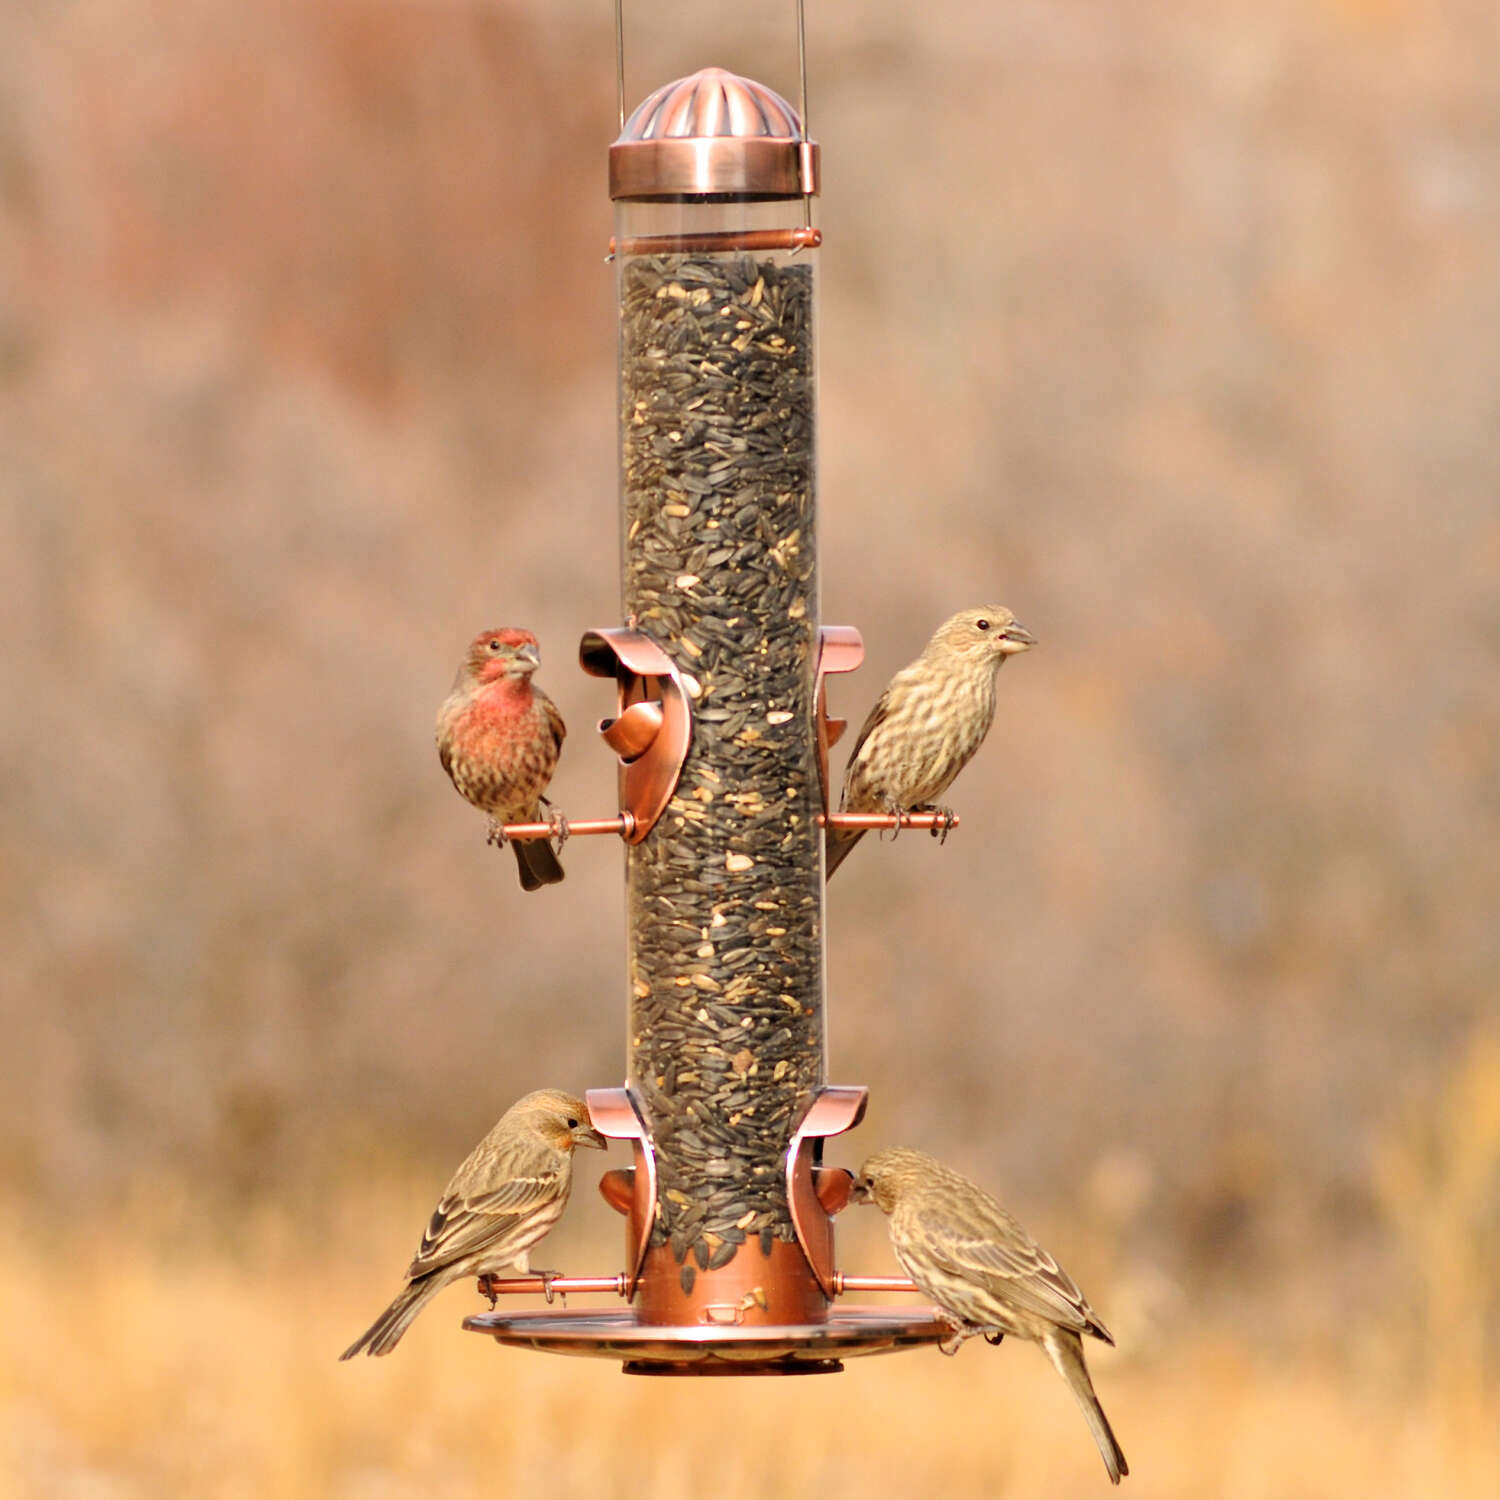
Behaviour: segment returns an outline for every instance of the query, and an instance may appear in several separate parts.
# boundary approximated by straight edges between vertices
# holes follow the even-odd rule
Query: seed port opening
[[[620,759],[620,796],[624,808],[615,828],[597,831],[619,831],[629,844],[639,843],[649,834],[676,790],[692,739],[692,716],[688,692],[676,665],[657,644],[641,632],[628,626],[592,630],[583,635],[579,650],[580,664],[588,674],[616,680],[619,701],[615,717],[599,721],[600,733]]]

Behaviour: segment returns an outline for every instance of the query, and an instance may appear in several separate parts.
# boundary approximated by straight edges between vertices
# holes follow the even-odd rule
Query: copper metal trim
[[[627,1273],[621,1272],[608,1276],[582,1277],[529,1275],[516,1277],[484,1275],[477,1278],[477,1288],[481,1296],[520,1295],[545,1295],[549,1287],[554,1295],[613,1293],[626,1298],[629,1294]],[[866,1276],[849,1274],[840,1270],[831,1273],[831,1293],[836,1297],[852,1293],[915,1293],[919,1290],[910,1278],[901,1276]]]
[[[646,635],[627,626],[586,631],[579,645],[580,664],[590,675],[615,678],[618,689],[618,714],[599,723],[600,732],[620,757],[620,795],[630,827],[622,833],[628,843],[638,844],[649,834],[674,793],[692,739],[691,712],[688,696],[677,668],[668,655]]]
[[[827,709],[827,676],[850,672],[858,668],[864,660],[864,646],[858,628],[847,626],[823,626],[819,634],[819,652],[817,668],[815,717],[819,773],[825,820],[830,804],[830,788],[828,768],[828,753],[846,731],[848,720],[840,718],[830,718]]]
[[[627,812],[609,818],[582,820],[566,820],[567,837],[607,835],[613,834],[628,838],[635,824],[633,815]],[[503,824],[501,830],[507,840],[528,841],[555,838],[560,830],[550,822]]]
[[[855,1304],[832,1308],[826,1322],[814,1324],[666,1327],[642,1324],[629,1309],[555,1309],[481,1313],[463,1320],[465,1330],[492,1335],[500,1343],[554,1353],[624,1360],[626,1373],[687,1374],[779,1374],[837,1370],[841,1359],[893,1352],[942,1341],[952,1330],[931,1308],[897,1308]]]
[[[626,1289],[627,1273],[621,1272],[612,1276],[582,1277],[530,1275],[504,1278],[492,1275],[483,1275],[477,1278],[479,1292],[483,1296],[524,1295],[565,1296],[569,1294],[603,1293],[611,1292],[623,1297],[628,1295]]]
[[[834,1275],[835,1295],[841,1296],[848,1292],[915,1292],[919,1290],[910,1278],[899,1276],[866,1276],[850,1275],[838,1270]]]
[[[827,828],[859,830],[917,829],[940,831],[959,827],[961,820],[957,815],[943,812],[903,812],[896,814],[851,814],[843,813],[821,814],[817,819],[819,826]]]
[[[663,705],[657,700],[644,700],[633,704],[613,720],[601,722],[600,732],[605,741],[623,761],[629,762],[637,758],[647,750],[660,732],[665,720]]]
[[[809,198],[819,192],[819,156],[817,144],[807,139],[803,121],[787,100],[762,84],[717,67],[707,67],[655,90],[629,115],[609,153],[610,196],[615,199],[726,196],[754,199]],[[810,210],[804,209],[804,222],[810,226]]]
[[[809,198],[820,193],[820,152],[817,142],[762,136],[727,136],[619,141],[609,147],[609,187],[611,199],[665,199],[725,196],[761,200]]]
[[[609,242],[609,258],[618,253],[628,255],[678,253],[728,253],[742,251],[758,252],[783,250],[795,252],[819,247],[824,239],[820,229],[803,227],[786,229],[707,232],[696,234],[661,235],[630,237],[619,242],[613,235]]]
[[[707,66],[657,88],[634,109],[621,132],[620,141],[630,143],[659,140],[720,139],[798,140],[802,135],[801,123],[794,108],[779,93],[756,81],[717,66]]]
[[[863,1086],[827,1086],[822,1088],[806,1109],[790,1140],[787,1156],[786,1179],[790,1215],[802,1250],[824,1296],[834,1297],[834,1239],[830,1212],[814,1174],[818,1142],[851,1129],[861,1121],[868,1103],[868,1090]],[[835,1173],[821,1173],[832,1190],[837,1180]],[[830,1192],[829,1202],[838,1202],[837,1195]],[[845,1189],[840,1207],[849,1195]]]
[[[600,1185],[601,1194],[611,1206],[628,1215],[624,1296],[633,1299],[639,1284],[656,1212],[656,1167],[649,1130],[629,1088],[588,1089],[585,1100],[593,1127],[607,1138],[630,1140],[635,1163],[630,1178],[630,1196],[624,1199],[621,1168],[605,1173]]]
[[[772,1237],[768,1254],[755,1234],[748,1234],[725,1265],[705,1265],[693,1254],[680,1263],[669,1242],[648,1249],[635,1300],[636,1316],[642,1325],[670,1328],[806,1325],[815,1326],[826,1318],[830,1301],[812,1274],[803,1249],[793,1241]]]
[[[634,1167],[609,1169],[600,1176],[599,1192],[609,1206],[622,1215],[630,1215],[634,1204]]]

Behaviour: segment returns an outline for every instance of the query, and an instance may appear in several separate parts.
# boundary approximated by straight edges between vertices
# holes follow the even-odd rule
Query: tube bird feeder
[[[616,1276],[553,1280],[553,1291],[616,1291],[628,1308],[482,1313],[464,1325],[513,1345],[618,1358],[636,1373],[786,1373],[840,1369],[840,1358],[938,1341],[947,1331],[930,1309],[837,1305],[841,1291],[910,1289],[902,1278],[845,1278],[835,1265],[832,1217],[849,1198],[849,1173],[822,1168],[823,1141],[859,1123],[867,1091],[827,1084],[822,829],[829,819],[827,749],[843,726],[826,715],[824,677],[859,665],[858,632],[820,626],[815,473],[815,343],[818,153],[794,107],[767,87],[714,67],[653,91],[627,119],[609,157],[619,309],[620,517],[624,627],[588,632],[579,652],[585,671],[616,679],[619,711],[600,727],[621,761],[622,814],[597,826],[627,842],[626,1087],[588,1093],[595,1127],[632,1145],[634,1166],[605,1173],[604,1197],[626,1217],[625,1269]],[[535,1278],[486,1282],[490,1293],[542,1289]],[[880,827],[931,821],[907,815],[864,820]]]

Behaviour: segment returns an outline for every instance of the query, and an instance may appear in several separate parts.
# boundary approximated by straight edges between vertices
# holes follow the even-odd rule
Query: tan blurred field
[[[613,305],[604,160],[615,111],[608,0],[10,0],[0,22],[0,1496],[623,1494],[1101,1494],[1106,1480],[1065,1391],[1032,1349],[903,1356],[807,1382],[664,1383],[491,1347],[456,1326],[477,1299],[455,1288],[386,1362],[334,1359],[391,1293],[440,1182],[507,1103],[530,1087],[617,1084],[623,1041],[619,850],[576,841],[565,886],[525,901],[435,764],[429,726],[464,641],[486,625],[529,624],[572,733],[554,791],[574,817],[612,809],[614,768],[587,728],[610,704],[571,663],[582,630],[617,619]],[[871,1086],[870,1117],[835,1159],[898,1142],[928,1147],[990,1183],[1077,1275],[1122,1346],[1095,1366],[1142,1497],[1488,1496],[1500,1467],[1500,80],[1500,8],[1485,0],[810,0],[813,131],[823,142],[819,486],[824,618],[863,629],[868,664],[834,692],[854,720],[942,616],[977,599],[1005,601],[1042,642],[1002,677],[997,730],[953,792],[964,826],[946,843],[866,840],[829,896],[830,1075]],[[628,0],[631,94],[714,62],[795,93],[790,4]],[[570,1270],[615,1270],[616,1225],[585,1185],[555,1257]],[[887,1269],[878,1223],[840,1229],[846,1269]]]
[[[461,1317],[484,1306],[469,1286],[449,1290],[388,1359],[337,1363],[335,1354],[380,1306],[407,1240],[370,1229],[409,1220],[422,1189],[346,1197],[327,1218],[339,1228],[317,1239],[276,1213],[254,1214],[225,1254],[77,1226],[42,1243],[11,1231],[0,1250],[0,1493],[19,1496],[460,1497],[515,1493],[685,1500],[707,1493],[764,1500],[783,1494],[997,1496],[1101,1494],[1108,1486],[1073,1402],[1036,1349],[967,1347],[952,1361],[933,1350],[855,1361],[840,1375],[786,1379],[665,1380],[624,1377],[613,1364],[520,1353],[457,1329]],[[1324,1500],[1335,1495],[1489,1497],[1500,1460],[1500,1427],[1472,1368],[1420,1373],[1440,1351],[1387,1345],[1376,1308],[1332,1348],[1273,1348],[1248,1328],[1181,1315],[1141,1358],[1090,1351],[1096,1380],[1132,1465],[1129,1494]],[[1123,1287],[1095,1288],[1121,1333],[1137,1332]],[[138,1205],[166,1226],[191,1211],[181,1202]],[[600,1254],[569,1269],[615,1264]]]

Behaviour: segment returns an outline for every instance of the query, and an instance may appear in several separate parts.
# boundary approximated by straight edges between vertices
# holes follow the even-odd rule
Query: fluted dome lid
[[[634,110],[610,151],[611,198],[644,198],[728,195],[762,198],[798,197],[817,192],[817,146],[804,138],[795,108],[769,87],[717,67],[709,67],[657,89]]]

